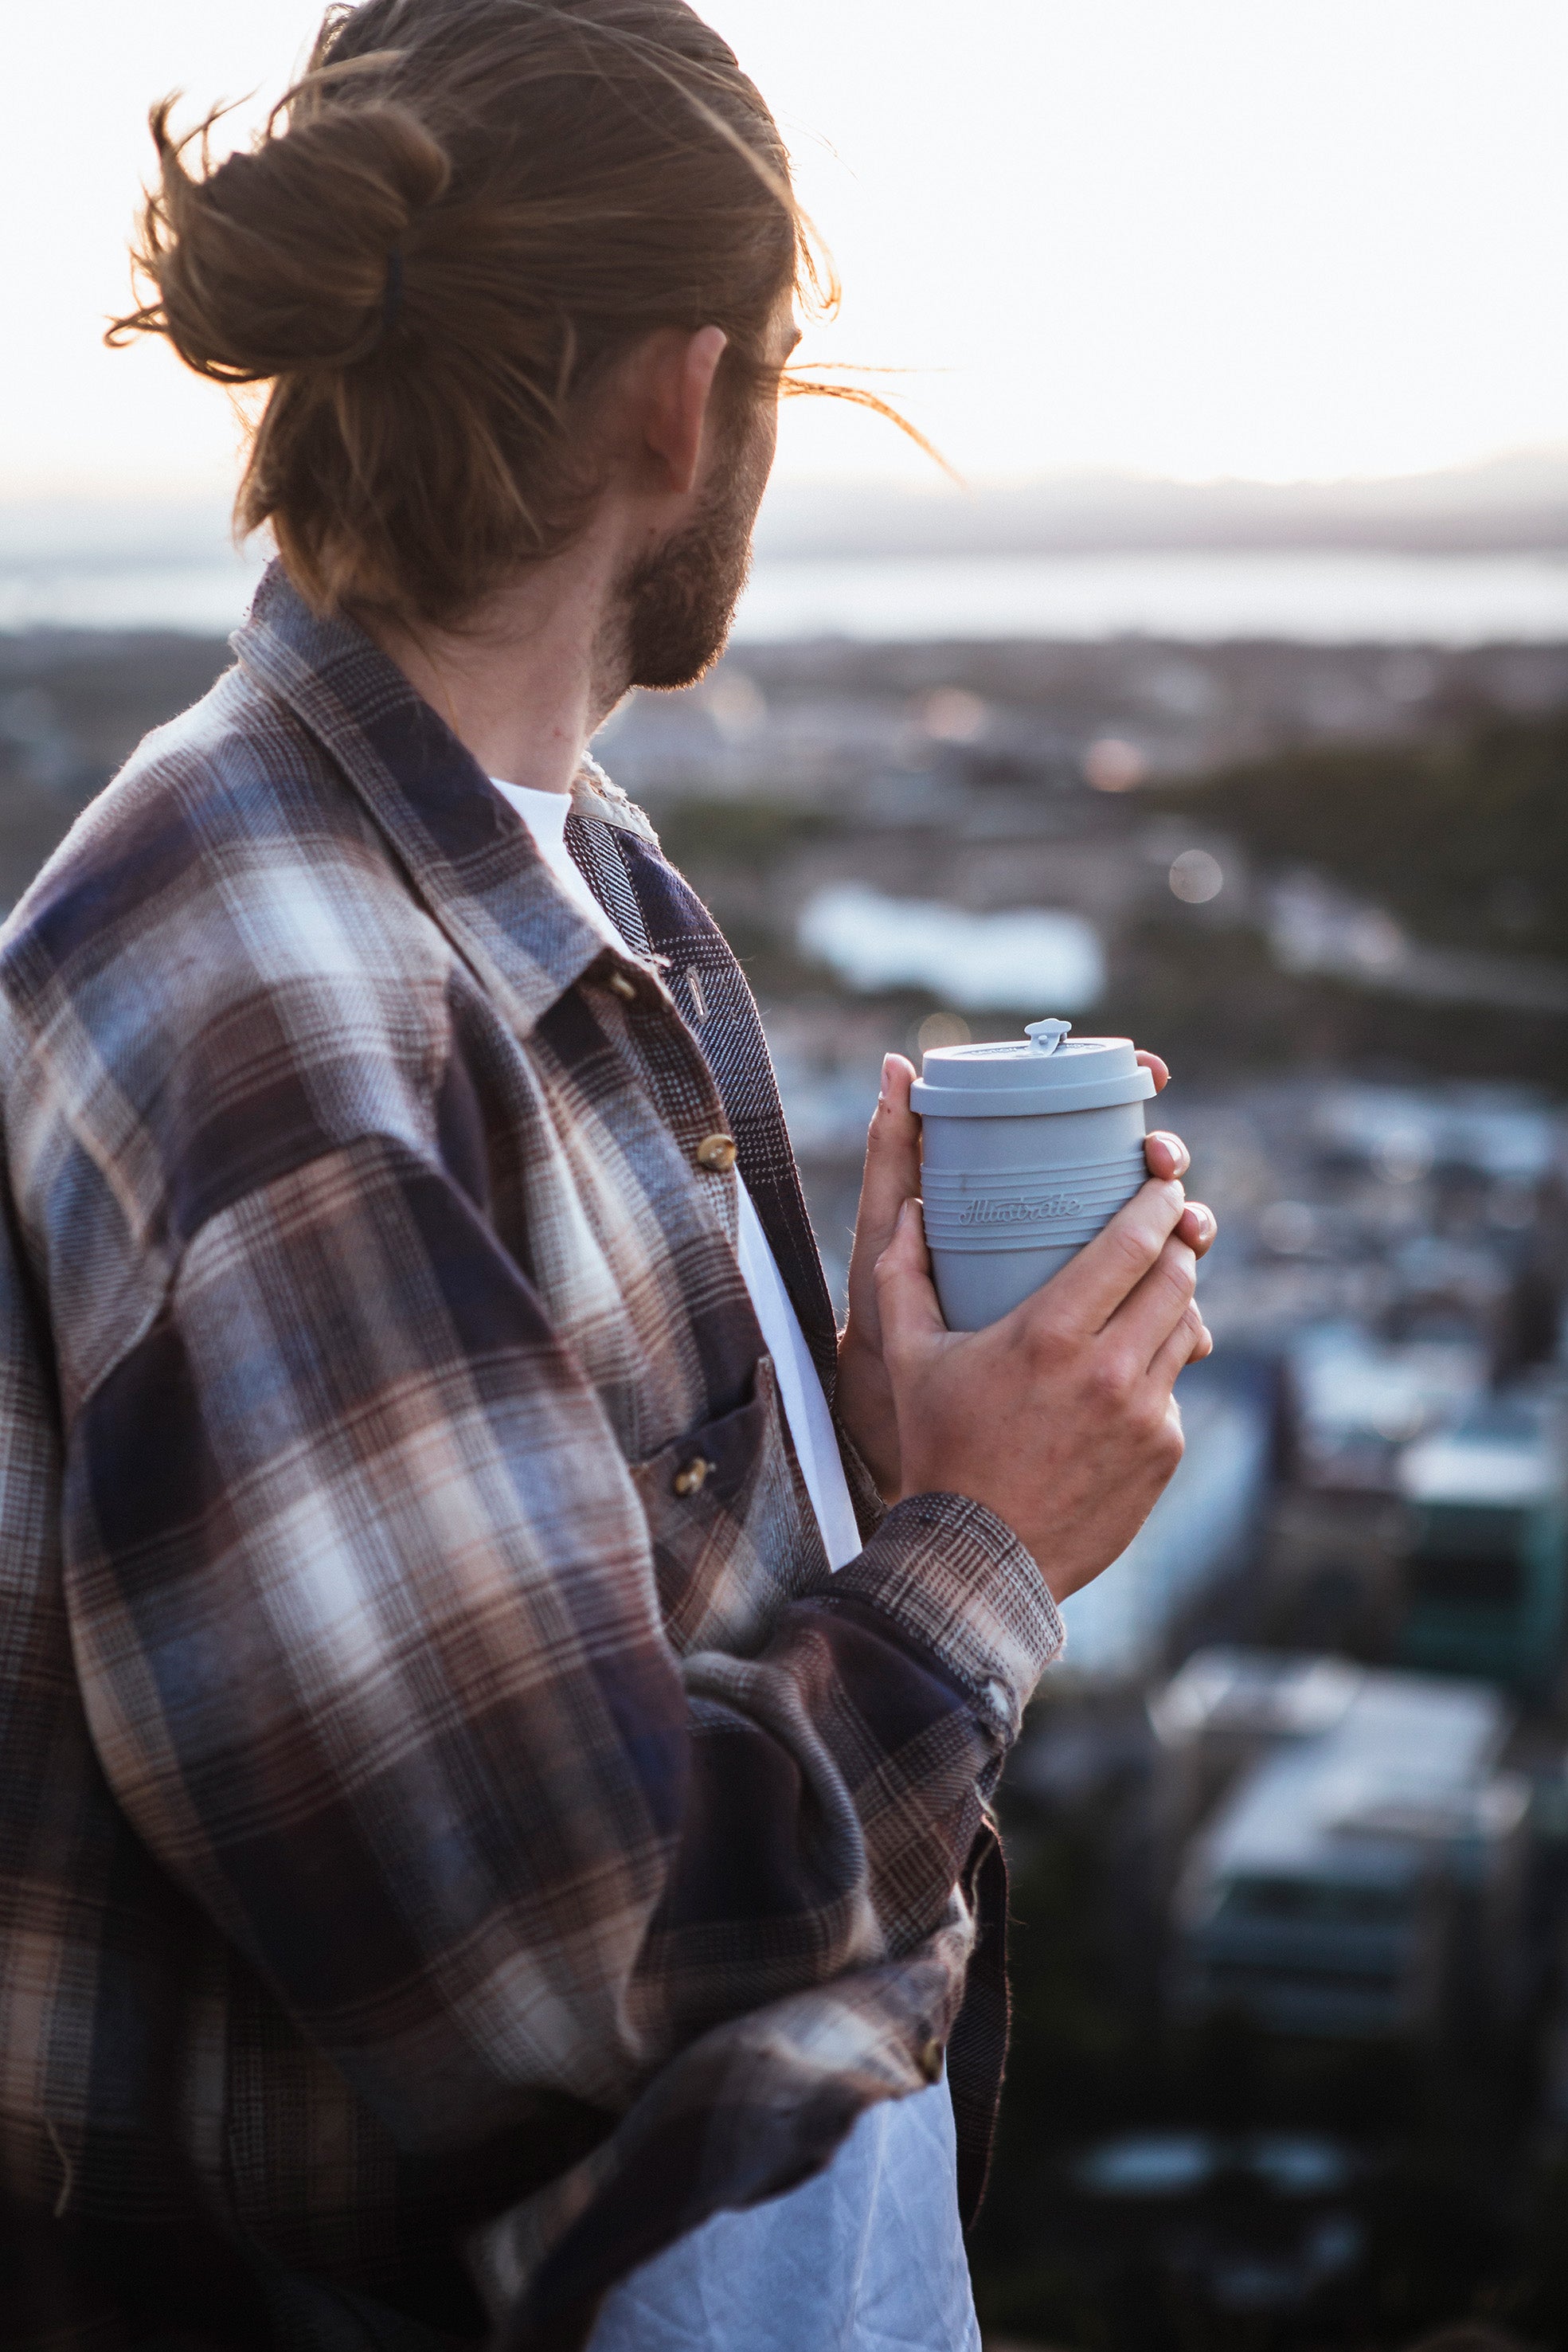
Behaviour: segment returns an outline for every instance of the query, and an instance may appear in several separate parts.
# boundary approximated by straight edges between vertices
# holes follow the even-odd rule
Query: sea
[[[1264,638],[1325,643],[1414,643],[1446,646],[1568,641],[1568,555],[1511,552],[1452,555],[1318,549],[1273,551],[1197,551],[999,556],[773,558],[758,561],[737,619],[736,642],[1092,640],[1131,635],[1197,642]],[[162,629],[221,635],[239,624],[261,565],[226,554],[203,563],[0,562],[0,631],[50,627],[92,630]]]

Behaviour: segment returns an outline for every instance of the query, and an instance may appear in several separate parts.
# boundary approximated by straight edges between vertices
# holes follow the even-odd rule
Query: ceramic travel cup
[[[1127,1038],[1070,1037],[1071,1024],[1052,1019],[1030,1023],[1022,1040],[929,1050],[912,1090],[912,1105],[923,1117],[923,1214],[937,1293],[949,1329],[976,1330],[1003,1316],[1049,1279],[1131,1199],[1145,1178],[1144,1105],[1155,1089]]]

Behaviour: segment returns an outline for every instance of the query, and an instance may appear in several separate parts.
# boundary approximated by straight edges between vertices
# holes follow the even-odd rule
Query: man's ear
[[[647,451],[663,474],[662,488],[679,496],[689,494],[699,473],[703,434],[711,402],[716,373],[728,338],[717,326],[706,326],[689,335],[674,331],[661,331],[648,350],[643,436]]]

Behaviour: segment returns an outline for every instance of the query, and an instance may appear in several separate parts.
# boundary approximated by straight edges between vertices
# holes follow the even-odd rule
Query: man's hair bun
[[[385,100],[351,106],[317,107],[281,135],[271,126],[255,148],[210,165],[210,140],[216,115],[180,138],[171,131],[172,100],[152,109],[151,126],[160,164],[159,184],[147,199],[136,263],[156,297],[110,331],[115,339],[136,331],[162,331],[196,372],[230,383],[264,381],[298,371],[354,365],[380,346],[392,308],[399,319],[413,315],[414,226],[449,186],[452,166],[442,146],[407,106]],[[186,161],[195,144],[204,168],[194,174]],[[388,305],[389,267],[401,300]]]

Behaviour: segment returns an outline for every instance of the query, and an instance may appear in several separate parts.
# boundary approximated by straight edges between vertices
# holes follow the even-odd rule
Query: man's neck
[[[589,740],[620,699],[626,685],[615,591],[621,570],[617,534],[591,529],[562,555],[541,563],[486,601],[460,631],[409,630],[372,618],[368,631],[490,776],[534,789],[568,793]]]

